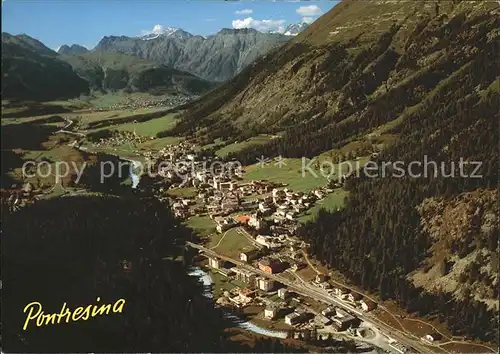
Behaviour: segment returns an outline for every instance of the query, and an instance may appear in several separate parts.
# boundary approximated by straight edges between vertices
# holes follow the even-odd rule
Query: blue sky
[[[179,27],[191,33],[205,35],[213,34],[222,28],[238,28],[249,27],[265,31],[270,30],[281,31],[289,24],[304,21],[311,22],[333,7],[338,2],[329,0],[315,1],[278,0],[272,1],[250,1],[171,0],[8,0],[2,0],[2,31],[17,34],[24,33],[41,41],[50,48],[55,49],[61,45],[77,43],[92,49],[104,35],[114,35],[137,36],[166,27]]]

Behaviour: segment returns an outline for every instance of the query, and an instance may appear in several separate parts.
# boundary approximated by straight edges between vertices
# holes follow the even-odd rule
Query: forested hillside
[[[41,201],[12,214],[2,213],[2,349],[8,352],[242,352],[250,351],[269,352],[304,352],[303,348],[270,339],[256,339],[253,347],[229,340],[230,333],[223,330],[233,324],[223,318],[221,311],[202,295],[202,289],[196,278],[188,276],[189,253],[184,249],[184,240],[190,237],[190,232],[181,226],[164,204],[152,199],[105,197],[71,197]],[[96,305],[98,296],[101,304],[112,304],[122,297],[126,301],[122,312],[92,317],[85,321],[49,324],[38,327],[31,321],[26,331],[22,330],[26,316],[22,309],[29,303],[35,301],[42,303],[44,314],[59,313],[64,302],[72,311],[78,306]]]
[[[147,92],[160,95],[166,94],[179,95],[200,95],[213,88],[214,84],[192,74],[146,60],[120,53],[92,52],[84,52],[78,47],[63,49],[60,55],[48,48],[40,42],[26,35],[20,35],[14,36],[7,33],[2,33],[2,98],[12,100],[28,100],[43,101],[72,98],[98,91],[102,93],[121,91],[129,92]]]
[[[486,89],[498,77],[496,57],[499,34],[498,9],[492,3],[439,1],[437,8],[426,2],[411,1],[393,2],[374,1],[369,3],[345,0],[335,7],[294,40],[252,64],[239,75],[191,106],[184,119],[174,132],[192,134],[200,139],[224,138],[241,140],[259,133],[281,132],[284,139],[275,139],[259,151],[248,150],[249,161],[262,154],[283,154],[289,156],[310,156],[337,147],[356,135],[370,133],[380,126],[412,112],[422,101],[432,98],[436,92],[449,88],[450,82],[469,75],[472,66],[483,66],[480,75],[469,78],[477,91]],[[244,158],[245,152],[237,158]]]
[[[129,92],[151,92],[157,94],[170,93],[174,94],[197,95],[204,93],[215,85],[194,75],[129,55],[118,53],[94,52],[81,53],[83,54],[62,55],[61,59],[69,63],[80,76],[88,81],[91,89],[104,92],[112,92],[122,90]]]
[[[452,293],[439,288],[427,292],[415,287],[407,275],[425,264],[426,257],[430,255],[434,239],[421,225],[421,219],[417,208],[426,198],[437,197],[447,200],[479,188],[498,188],[498,140],[498,109],[500,102],[498,95],[490,94],[481,98],[477,95],[463,96],[459,87],[454,91],[449,91],[447,100],[437,100],[425,110],[405,121],[399,129],[401,136],[394,146],[383,152],[378,161],[423,161],[425,154],[430,161],[438,161],[438,169],[429,166],[428,177],[413,178],[409,176],[403,177],[370,178],[363,176],[350,180],[348,188],[350,192],[345,210],[332,213],[320,213],[316,221],[307,225],[303,235],[311,244],[311,253],[333,268],[341,270],[353,280],[365,288],[378,293],[382,299],[393,298],[411,311],[415,311],[422,315],[436,316],[447,323],[456,334],[469,335],[486,340],[496,340],[498,329],[498,311],[489,311],[487,304],[475,300],[476,294],[469,292],[458,298]],[[447,256],[461,259],[484,247],[494,257],[498,258],[499,252],[498,243],[499,227],[497,218],[481,246],[475,243],[461,242]],[[460,156],[469,161],[481,161],[482,165],[478,173],[482,178],[458,178],[458,161]],[[445,166],[446,176],[452,172],[451,162],[454,161],[456,177],[445,177],[441,172],[441,166]],[[492,298],[498,298],[498,282],[491,293]],[[491,192],[498,204],[497,189]],[[479,273],[472,278],[472,282],[480,280]],[[472,229],[465,234],[471,238],[474,234]],[[466,168],[467,173],[472,174],[473,168]],[[485,282],[494,282],[495,276]],[[498,217],[498,210],[492,210]]]
[[[429,231],[420,212],[426,198],[435,198],[447,204],[464,198],[463,194],[482,189],[494,196],[498,191],[498,133],[500,98],[500,66],[498,62],[500,32],[499,5],[493,2],[465,1],[402,1],[398,2],[378,1],[366,2],[345,0],[319,19],[307,30],[281,49],[270,54],[192,105],[173,133],[191,135],[196,141],[209,142],[216,138],[239,141],[260,133],[274,133],[281,136],[264,144],[252,146],[227,156],[252,165],[260,156],[312,157],[358,140],[370,141],[390,136],[390,141],[372,157],[378,164],[400,161],[407,167],[412,161],[434,161],[437,167],[430,167],[426,176],[412,177],[408,175],[393,177],[389,171],[384,178],[371,178],[364,174],[347,182],[349,195],[344,209],[333,213],[322,212],[314,222],[307,225],[302,235],[311,245],[310,252],[325,264],[344,273],[354,282],[380,295],[382,299],[393,298],[410,311],[437,318],[448,324],[454,333],[492,341],[496,341],[498,313],[473,293],[460,291],[460,295],[443,287],[416,288],[412,275],[429,265],[437,240]],[[479,252],[498,257],[498,223],[490,222],[488,233],[465,232],[464,239],[480,239],[481,243],[459,242],[446,250],[450,268],[452,259],[458,262]],[[460,288],[474,289],[478,282],[499,287],[493,272],[475,270],[465,275],[472,279]],[[460,161],[481,163],[476,173],[481,178],[470,178],[475,166],[469,163],[464,168],[469,177],[459,177]],[[499,292],[492,289],[490,295],[497,298]],[[414,171],[424,173],[422,165]]]
[[[2,33],[2,99],[44,100],[65,99],[88,93],[88,84],[74,72],[70,65],[58,59],[56,53],[45,46],[40,42],[26,35],[13,36],[7,33]]]

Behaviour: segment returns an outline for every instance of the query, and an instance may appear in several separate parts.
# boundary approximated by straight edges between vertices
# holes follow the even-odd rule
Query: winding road
[[[459,341],[453,341],[437,344],[424,344],[421,339],[411,334],[406,331],[402,331],[391,326],[369,313],[362,312],[346,303],[337,299],[326,292],[302,281],[298,283],[290,280],[281,275],[275,274],[270,274],[241,261],[225,256],[205,247],[195,243],[187,242],[186,244],[191,247],[199,250],[207,256],[217,257],[223,260],[233,263],[239,267],[255,273],[267,278],[275,280],[292,289],[298,293],[315,299],[329,305],[335,305],[345,309],[349,312],[354,314],[360,319],[365,322],[372,323],[376,329],[386,336],[392,338],[402,344],[411,350],[411,348],[421,353],[427,353],[431,351],[431,348],[439,348],[439,350],[449,353],[450,352],[441,346],[453,343],[468,344],[480,346],[494,353],[497,351],[487,346],[474,343],[470,343]]]

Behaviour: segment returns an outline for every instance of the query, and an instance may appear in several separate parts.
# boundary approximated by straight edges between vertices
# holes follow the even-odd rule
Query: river
[[[275,331],[267,329],[260,327],[249,321],[243,321],[236,316],[225,310],[226,317],[234,321],[239,327],[244,329],[258,334],[276,338],[280,338],[283,339],[287,337],[287,333],[283,331]],[[213,283],[212,279],[208,273],[198,267],[194,267],[188,274],[192,276],[198,277],[199,281],[203,283],[204,287],[204,296],[213,300],[213,296],[211,287]]]
[[[137,171],[135,171],[137,168],[141,166],[141,161],[131,160],[128,159],[131,163],[129,167],[129,175],[132,181],[132,188],[135,189],[138,185],[140,181],[140,174],[137,174]]]

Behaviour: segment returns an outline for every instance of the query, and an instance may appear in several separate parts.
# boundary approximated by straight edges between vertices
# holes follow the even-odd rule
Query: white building
[[[335,313],[335,310],[330,307],[329,307],[325,309],[320,313],[325,316],[330,316]]]
[[[261,290],[268,292],[273,290],[275,286],[275,281],[270,279],[264,278],[256,278],[256,287]]]
[[[271,212],[271,208],[266,204],[261,202],[260,204],[259,202],[259,209],[262,213],[267,214],[270,212]]]
[[[273,237],[261,235],[258,235],[256,238],[256,242],[268,248],[269,249],[276,249],[281,247],[283,245],[280,243],[275,241]]]
[[[334,291],[334,295],[342,299],[348,298],[347,297],[349,293],[347,289],[343,288],[335,288]]]
[[[216,229],[219,233],[221,233],[235,226],[235,223],[233,219],[231,218],[221,218],[223,219],[218,218],[215,220],[217,224]]]
[[[322,199],[324,197],[323,193],[319,190],[314,190],[313,193],[318,199]]]
[[[376,308],[377,305],[371,301],[361,299],[363,300],[360,300],[361,307],[363,311],[368,312]]]
[[[251,284],[251,285],[255,284],[255,274],[248,270],[242,269],[235,267],[231,268],[231,269],[235,274],[236,279],[247,284]]]
[[[218,258],[214,257],[215,258],[210,257],[209,260],[209,266],[212,268],[216,269],[220,269],[221,265],[222,265],[222,261]]]
[[[440,335],[436,333],[430,333],[432,334],[427,334],[423,337],[421,338],[423,341],[431,343],[437,341],[441,339],[441,335]]]
[[[259,254],[259,250],[257,249],[252,249],[250,250],[241,252],[240,255],[240,260],[244,262],[249,262],[257,258]]]
[[[257,230],[263,229],[267,227],[267,224],[265,220],[259,217],[255,214],[252,214],[248,222],[248,225],[255,228]]]

